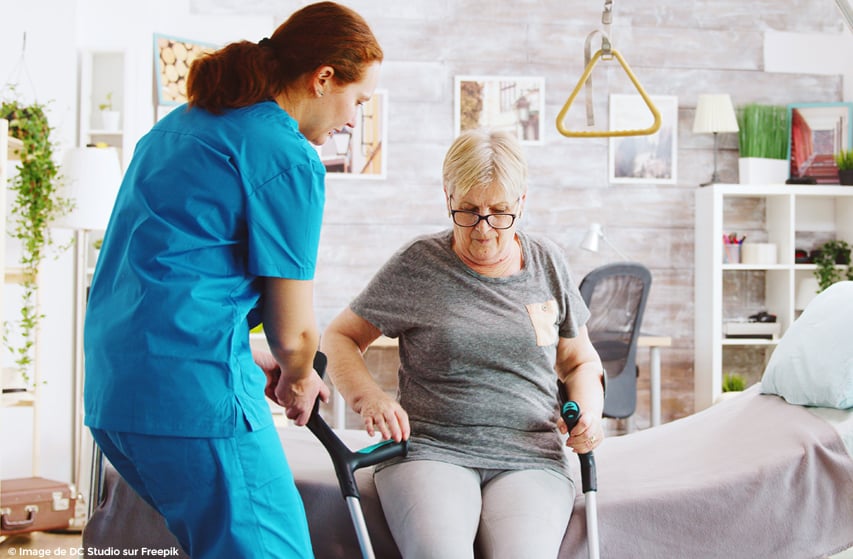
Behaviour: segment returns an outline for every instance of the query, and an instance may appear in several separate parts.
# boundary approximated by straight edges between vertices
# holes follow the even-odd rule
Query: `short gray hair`
[[[503,189],[509,200],[516,200],[527,191],[527,164],[520,143],[514,134],[500,130],[473,129],[462,132],[451,145],[446,155],[443,166],[443,177],[444,187],[450,197],[456,193],[458,198],[463,198],[473,187],[486,187],[496,183]]]

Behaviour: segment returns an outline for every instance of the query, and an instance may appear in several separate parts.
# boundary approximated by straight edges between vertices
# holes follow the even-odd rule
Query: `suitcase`
[[[27,532],[65,529],[69,528],[75,515],[75,497],[70,484],[39,477],[0,480],[0,536]]]

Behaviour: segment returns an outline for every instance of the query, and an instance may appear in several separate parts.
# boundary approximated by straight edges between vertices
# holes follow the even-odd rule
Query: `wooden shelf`
[[[23,142],[15,138],[9,137],[7,135],[8,155],[8,159],[13,160],[20,160],[20,152],[23,148]]]
[[[0,396],[0,407],[34,407],[35,403],[35,395],[31,390],[26,392],[21,392],[3,393]]]
[[[6,284],[23,284],[27,276],[26,273],[22,267],[6,267],[4,273],[4,280]]]
[[[39,473],[39,453],[40,443],[39,439],[38,398],[37,388],[32,388],[27,391],[0,393],[0,408],[30,408],[32,415],[32,474],[36,477]],[[8,136],[8,121],[0,118],[0,184],[5,186],[7,182],[9,169],[15,164],[9,162],[20,160],[24,142]],[[5,267],[6,250],[5,245],[0,245],[0,262],[4,262],[3,274],[5,283],[20,283],[27,278],[22,267]],[[8,194],[5,188],[0,193],[0,228],[6,229],[6,206]],[[34,386],[38,387],[38,369],[34,366]],[[2,315],[5,293],[0,296],[0,313]]]

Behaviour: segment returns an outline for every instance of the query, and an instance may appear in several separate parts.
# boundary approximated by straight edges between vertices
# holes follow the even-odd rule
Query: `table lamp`
[[[609,240],[605,234],[600,223],[591,223],[583,240],[580,246],[582,249],[594,252],[599,252],[599,243],[601,240],[617,253],[623,260],[628,261],[628,258],[615,247]]]
[[[700,94],[698,99],[693,127],[693,133],[712,133],[714,140],[714,169],[710,181],[700,186],[706,186],[720,181],[717,172],[718,133],[730,133],[739,131],[736,114],[729,94]]]

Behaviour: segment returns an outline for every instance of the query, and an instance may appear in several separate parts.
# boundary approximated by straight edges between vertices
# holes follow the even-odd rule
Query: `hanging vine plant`
[[[10,210],[13,218],[9,235],[21,243],[22,253],[19,262],[22,268],[22,295],[20,317],[6,325],[4,332],[4,345],[12,352],[16,366],[27,385],[31,385],[33,362],[39,324],[44,315],[40,313],[37,303],[38,281],[38,272],[43,261],[53,243],[49,227],[52,221],[68,213],[72,207],[72,202],[59,194],[58,167],[54,161],[54,146],[50,138],[51,130],[45,112],[45,107],[39,103],[25,104],[16,100],[3,100],[0,106],[0,117],[9,120],[9,135],[22,141],[18,171],[10,181],[9,188],[13,196]],[[17,331],[20,345],[12,346],[9,333]]]

